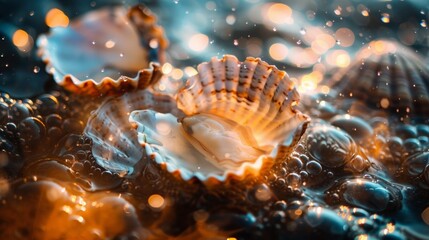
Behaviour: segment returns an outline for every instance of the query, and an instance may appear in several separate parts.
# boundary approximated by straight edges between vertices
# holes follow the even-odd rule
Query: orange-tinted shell
[[[145,87],[159,80],[161,73],[159,65],[154,64],[150,65],[150,61],[163,62],[165,58],[165,49],[168,45],[162,28],[156,24],[156,17],[145,7],[139,5],[128,9],[121,7],[108,7],[90,12],[75,20],[66,28],[53,28],[48,35],[43,35],[38,39],[39,53],[42,58],[47,64],[47,71],[53,75],[56,82],[68,90],[81,94],[92,95],[108,95],[122,92],[126,90]]]

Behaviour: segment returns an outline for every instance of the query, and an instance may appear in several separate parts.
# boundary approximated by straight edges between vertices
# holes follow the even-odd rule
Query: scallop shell
[[[400,116],[418,116],[427,118],[429,114],[429,69],[418,55],[410,49],[395,42],[383,40],[378,40],[370,43],[359,51],[356,59],[352,65],[346,69],[334,75],[329,84],[332,89],[340,96],[347,98],[350,97],[359,99],[367,103],[368,107],[375,107],[379,109],[383,109]]]
[[[164,61],[164,51],[168,44],[164,36],[163,29],[156,25],[156,17],[145,7],[138,5],[128,9],[121,7],[109,7],[90,12],[71,22],[70,26],[63,28],[53,28],[50,34],[42,35],[38,40],[39,54],[47,64],[47,71],[54,76],[55,81],[60,85],[70,91],[91,95],[109,94],[128,89],[143,88],[159,79],[159,77],[150,77],[152,70],[158,76],[160,72],[158,65],[152,65],[150,70],[150,61]]]
[[[129,92],[121,96],[108,99],[91,115],[84,130],[84,134],[91,138],[93,142],[92,153],[98,164],[107,169],[117,173],[128,174],[133,174],[138,163],[142,161],[143,153],[143,149],[137,139],[137,132],[134,127],[128,120],[130,113],[135,110],[146,109],[151,108],[159,112],[171,112],[180,115],[179,110],[177,110],[175,102],[170,96],[153,93],[147,90],[141,90],[137,91]]]
[[[138,126],[140,143],[145,147],[147,153],[152,155],[158,163],[164,165],[169,172],[180,176],[186,180],[195,177],[205,182],[212,180],[224,181],[231,177],[242,178],[249,173],[255,175],[259,174],[261,169],[271,165],[274,161],[285,158],[302,135],[310,118],[295,109],[299,99],[299,95],[286,73],[258,59],[249,57],[242,63],[236,57],[228,55],[221,59],[214,58],[209,62],[203,63],[198,66],[198,74],[188,79],[186,87],[179,91],[177,98],[178,108],[186,114],[178,123],[174,117],[168,114],[161,114],[151,111],[136,111],[131,114],[130,121]],[[168,125],[168,130],[156,125],[164,120]]]

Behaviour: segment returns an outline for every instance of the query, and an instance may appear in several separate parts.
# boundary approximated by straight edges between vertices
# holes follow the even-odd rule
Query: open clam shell
[[[98,164],[109,170],[119,173],[126,174],[133,174],[138,163],[142,161],[143,153],[143,149],[137,139],[137,132],[133,125],[128,121],[130,113],[135,110],[146,109],[151,108],[159,112],[171,112],[180,115],[172,98],[166,95],[154,94],[147,90],[140,90],[127,93],[119,97],[114,97],[106,100],[90,117],[83,133],[93,140],[92,153]]]
[[[362,48],[358,53],[355,62],[348,68],[336,74],[329,81],[330,87],[340,96],[347,98],[354,98],[359,99],[366,103],[370,107],[385,110],[395,115],[404,116],[412,116],[429,117],[429,98],[429,69],[420,56],[406,47],[395,42],[383,40],[378,40],[370,43]]]
[[[221,59],[214,58],[209,62],[203,63],[198,66],[198,74],[190,78],[186,87],[179,91],[177,98],[178,108],[187,115],[177,120],[171,114],[160,114],[153,111],[136,111],[131,114],[130,121],[137,125],[139,136],[139,141],[145,148],[147,153],[152,155],[158,163],[164,165],[169,172],[181,176],[185,181],[194,177],[208,183],[210,179],[224,181],[231,177],[242,178],[250,174],[257,175],[264,168],[273,164],[276,160],[285,158],[302,135],[310,118],[295,109],[299,99],[299,95],[286,73],[267,63],[255,58],[248,58],[242,63],[236,57],[228,55]],[[165,122],[167,127],[159,124]]]
[[[152,71],[160,74],[159,65],[153,65],[149,70],[151,61],[164,61],[164,51],[168,44],[161,27],[156,24],[156,17],[145,7],[138,5],[129,9],[122,7],[109,7],[90,12],[71,22],[67,28],[53,28],[49,34],[41,36],[38,40],[39,54],[47,64],[47,71],[53,75],[56,82],[68,90],[88,95],[111,94],[126,89],[142,88],[157,81],[160,77],[148,77]]]

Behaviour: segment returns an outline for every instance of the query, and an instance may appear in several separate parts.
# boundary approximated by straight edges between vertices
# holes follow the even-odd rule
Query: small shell
[[[368,106],[387,110],[394,114],[402,116],[411,116],[428,117],[429,115],[429,76],[429,69],[418,55],[406,47],[394,42],[382,40],[378,40],[370,43],[362,48],[358,53],[355,62],[348,68],[333,76],[329,84],[336,92],[339,96],[356,98],[366,102]]]
[[[210,179],[225,181],[230,176],[241,178],[250,173],[257,175],[261,169],[272,164],[273,160],[284,159],[301,136],[310,118],[295,109],[299,99],[299,95],[286,73],[258,59],[248,57],[244,62],[240,62],[233,56],[228,55],[221,59],[213,58],[210,62],[199,64],[198,69],[199,73],[189,79],[185,88],[179,91],[177,98],[178,107],[188,116],[179,119],[178,124],[173,117],[146,111],[133,112],[129,120],[137,124],[140,135],[139,140],[148,153],[152,154],[157,162],[164,165],[169,172],[180,175],[185,180],[195,177],[205,182]],[[156,124],[162,121],[166,121],[170,124],[168,134],[162,134]]]
[[[110,94],[128,89],[143,88],[158,80],[161,72],[158,65],[152,65],[152,69],[148,69],[151,61],[164,61],[164,50],[168,44],[164,36],[162,28],[156,25],[156,18],[146,7],[136,6],[128,10],[123,7],[110,7],[90,12],[75,20],[66,28],[59,27],[52,29],[50,34],[41,36],[38,40],[39,54],[47,64],[47,71],[53,75],[56,82],[68,90],[89,95]],[[150,77],[152,71],[156,72],[155,77]]]
[[[84,131],[85,134],[92,139],[93,143],[92,152],[98,164],[107,169],[118,173],[133,174],[136,164],[140,162],[143,156],[143,150],[137,139],[137,132],[128,120],[130,113],[135,110],[151,108],[159,112],[171,112],[179,115],[174,101],[170,96],[154,94],[147,90],[142,90],[126,93],[119,97],[107,99],[91,116]]]

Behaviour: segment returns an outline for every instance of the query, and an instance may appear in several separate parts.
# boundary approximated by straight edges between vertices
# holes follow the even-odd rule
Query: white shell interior
[[[38,44],[43,53],[43,58],[49,61],[49,65],[48,72],[52,73],[56,82],[61,82],[66,75],[70,75],[74,81],[90,79],[98,83],[105,78],[116,79],[123,75],[135,76],[139,70],[149,67],[147,50],[141,45],[141,40],[136,29],[127,17],[127,9],[120,7],[113,7],[90,12],[74,21],[66,28],[58,27],[53,29],[49,35],[43,35],[38,39]]]
[[[179,174],[185,181],[195,177],[204,182],[213,178],[223,182],[230,176],[243,178],[249,173],[256,175],[264,168],[279,159],[283,160],[288,152],[301,137],[309,118],[295,109],[299,95],[286,73],[258,59],[248,57],[244,62],[240,62],[233,56],[228,55],[221,59],[213,58],[210,62],[199,64],[197,75],[188,80],[187,87],[182,88],[174,99],[168,96],[146,91],[128,93],[118,98],[114,98],[100,107],[89,121],[85,133],[93,139],[93,154],[99,163],[110,170],[123,170],[130,174],[138,171],[139,164],[143,164],[144,154],[154,158],[156,162],[166,167],[168,172]]]
[[[224,180],[226,174],[230,172],[241,171],[245,171],[245,166],[250,165],[262,166],[263,160],[270,149],[263,150],[256,146],[251,131],[228,120],[213,115],[201,114],[183,118],[179,123],[177,118],[171,114],[164,114],[156,112],[152,110],[141,110],[132,112],[130,116],[130,122],[137,125],[138,137],[138,141],[145,147],[147,154],[152,155],[159,164],[166,164],[168,171],[173,172],[179,171],[183,179],[188,180],[193,177],[197,177],[202,180],[213,177],[219,180]]]

